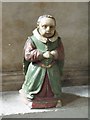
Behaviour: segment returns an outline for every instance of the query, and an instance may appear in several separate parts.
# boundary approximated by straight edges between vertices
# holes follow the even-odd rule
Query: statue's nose
[[[48,33],[50,31],[50,27],[48,26],[46,30]]]

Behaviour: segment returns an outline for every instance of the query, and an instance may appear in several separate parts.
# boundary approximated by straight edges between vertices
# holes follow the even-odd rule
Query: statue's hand
[[[46,51],[43,55],[44,58],[50,58],[52,56],[50,52],[51,51]]]
[[[58,58],[58,54],[57,50],[54,50],[50,52],[54,57],[56,60]]]

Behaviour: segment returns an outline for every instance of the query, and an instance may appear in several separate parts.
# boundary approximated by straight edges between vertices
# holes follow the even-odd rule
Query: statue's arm
[[[57,49],[56,48],[58,55],[57,59],[61,60],[62,61],[63,61],[65,56],[64,51],[64,47],[62,41],[61,42],[60,40],[59,45]]]
[[[58,47],[54,50],[51,51],[51,53],[54,57],[56,60],[64,60],[64,47],[62,41],[60,40],[58,44]]]
[[[30,39],[26,41],[24,48],[24,54],[25,60],[33,62],[43,59],[41,58],[43,57],[41,52],[38,50],[37,49]]]
[[[60,72],[60,75],[63,76],[64,61],[65,55],[64,51],[64,47],[62,41],[61,42],[60,40],[59,45],[57,49],[56,48],[58,55],[57,59]]]

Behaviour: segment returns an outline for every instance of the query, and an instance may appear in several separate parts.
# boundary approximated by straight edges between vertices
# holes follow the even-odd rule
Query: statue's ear
[[[39,28],[38,24],[37,27],[38,28]]]
[[[39,24],[37,24],[37,28],[39,28]]]
[[[37,22],[37,28],[39,28],[39,24],[41,23]]]

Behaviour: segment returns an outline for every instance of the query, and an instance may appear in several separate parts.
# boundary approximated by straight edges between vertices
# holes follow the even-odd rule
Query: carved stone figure
[[[59,107],[62,105],[61,98],[61,78],[63,74],[64,58],[64,48],[61,39],[58,34],[56,30],[56,21],[54,17],[50,15],[42,15],[44,16],[40,16],[37,21],[37,26],[35,30],[33,31],[33,35],[28,37],[24,47],[24,66],[25,80],[22,86],[22,89],[19,91],[23,98],[24,102],[31,108],[44,108]]]

